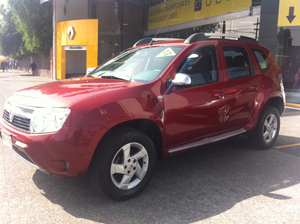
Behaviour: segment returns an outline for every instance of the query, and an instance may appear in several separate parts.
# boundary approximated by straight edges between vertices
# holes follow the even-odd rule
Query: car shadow
[[[104,196],[106,195],[96,193],[86,177],[65,180],[46,175],[39,171],[34,172],[33,180],[37,187],[43,191],[46,198],[50,201],[63,207],[65,211],[76,217],[103,223],[188,223],[200,221],[224,212],[240,202],[258,195],[262,195],[279,200],[289,200],[289,197],[274,193],[274,191],[298,184],[300,180],[299,167],[296,158],[294,164],[288,155],[275,148],[268,150],[256,150],[249,144],[247,136],[242,135],[237,137],[205,146],[188,152],[168,157],[158,162],[155,174],[150,184],[141,195],[128,201],[120,202],[114,202]],[[282,141],[291,142],[299,141],[299,139],[286,136],[280,136]],[[300,152],[300,146],[296,149]]]

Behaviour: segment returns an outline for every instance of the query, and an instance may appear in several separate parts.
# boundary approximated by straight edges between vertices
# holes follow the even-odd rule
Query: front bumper
[[[63,178],[70,178],[83,175],[86,173],[95,150],[101,138],[107,130],[103,125],[96,125],[84,127],[63,127],[58,132],[42,134],[31,134],[19,131],[11,127],[2,120],[0,124],[0,133],[2,139],[2,131],[9,134],[11,138],[12,148],[16,153],[32,165],[44,172],[50,174]]]

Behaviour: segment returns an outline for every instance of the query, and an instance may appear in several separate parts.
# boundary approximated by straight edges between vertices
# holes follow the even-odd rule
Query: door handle
[[[252,90],[258,91],[259,86],[258,85],[255,85],[248,87]]]
[[[224,93],[215,93],[214,96],[215,98],[220,99],[224,99]]]

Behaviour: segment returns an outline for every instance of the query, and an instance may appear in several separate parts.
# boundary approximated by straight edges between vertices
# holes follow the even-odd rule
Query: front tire
[[[153,175],[156,162],[156,153],[154,145],[150,138],[144,133],[138,130],[130,128],[123,128],[117,130],[105,139],[103,143],[99,145],[99,149],[95,153],[91,166],[91,174],[90,176],[92,184],[97,191],[101,190],[111,199],[117,201],[123,201],[135,197],[143,191],[149,183]]]
[[[261,114],[256,127],[254,131],[252,136],[250,136],[250,140],[252,144],[256,147],[260,149],[268,149],[272,147],[275,143],[277,139],[279,133],[280,127],[280,116],[278,111],[276,108],[269,106],[265,106]]]

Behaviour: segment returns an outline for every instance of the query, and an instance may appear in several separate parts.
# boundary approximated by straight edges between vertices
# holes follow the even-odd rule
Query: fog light
[[[20,147],[23,148],[28,148],[28,145],[24,143],[18,141],[17,140],[15,144]]]

